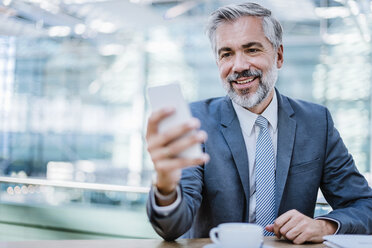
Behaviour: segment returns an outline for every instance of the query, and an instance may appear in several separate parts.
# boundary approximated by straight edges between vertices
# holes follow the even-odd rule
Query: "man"
[[[253,222],[265,227],[265,235],[274,235],[285,238],[299,244],[306,242],[321,242],[324,235],[339,233],[372,234],[372,191],[363,177],[357,170],[352,159],[333,124],[330,114],[326,108],[318,105],[292,99],[282,95],[274,88],[278,71],[283,65],[282,29],[278,21],[272,16],[270,11],[257,4],[247,3],[222,7],[211,14],[207,31],[216,59],[223,85],[228,97],[211,99],[191,104],[191,110],[196,118],[163,134],[157,132],[158,123],[172,114],[174,110],[166,109],[153,113],[149,119],[147,134],[148,149],[157,173],[157,179],[150,193],[148,204],[148,215],[155,230],[167,241],[181,237],[207,237],[210,229],[223,222]],[[319,187],[333,209],[329,214],[313,219],[314,211]],[[201,143],[205,153],[200,158],[192,159],[179,158],[176,154],[197,143]],[[202,130],[190,136],[182,136],[200,126]]]

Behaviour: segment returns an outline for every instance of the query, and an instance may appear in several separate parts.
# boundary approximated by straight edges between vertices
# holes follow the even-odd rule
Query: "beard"
[[[264,76],[261,70],[250,69],[239,73],[234,73],[228,76],[226,80],[227,82],[223,81],[223,87],[232,101],[241,106],[248,109],[252,108],[256,106],[266,99],[271,91],[274,87],[278,77],[278,70],[274,62],[265,75]],[[256,92],[252,92],[248,89],[240,92],[240,94],[232,87],[232,82],[242,77],[259,77],[259,83],[258,88]]]

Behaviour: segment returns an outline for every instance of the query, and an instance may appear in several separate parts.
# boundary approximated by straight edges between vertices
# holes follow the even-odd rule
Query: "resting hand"
[[[202,131],[196,131],[201,126],[199,120],[194,118],[184,124],[175,127],[163,133],[158,133],[158,127],[160,122],[174,113],[174,109],[163,109],[153,113],[148,120],[147,132],[146,136],[147,144],[147,149],[150,154],[153,163],[157,174],[157,179],[156,186],[161,193],[165,195],[172,193],[178,185],[181,175],[181,169],[194,165],[198,165],[206,163],[209,159],[208,155],[204,154],[198,158],[181,158],[176,156],[184,150],[198,143],[202,143],[206,140],[207,136],[206,132]],[[183,136],[192,130],[195,130],[192,135]]]
[[[291,241],[296,244],[301,244],[305,242],[310,242],[319,243],[323,241],[323,236],[328,235],[334,234],[337,229],[337,224],[333,221],[321,219],[313,219],[301,213],[296,210],[290,210],[280,216],[275,220],[273,224],[266,226],[265,229],[270,232],[274,232],[277,237],[279,238],[283,237]]]

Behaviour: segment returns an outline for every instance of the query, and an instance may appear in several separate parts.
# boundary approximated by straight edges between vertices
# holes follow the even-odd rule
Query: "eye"
[[[255,53],[259,52],[259,49],[255,48],[250,48],[246,50],[248,53]]]
[[[230,56],[231,56],[231,52],[225,52],[220,54],[220,59],[226,58]]]

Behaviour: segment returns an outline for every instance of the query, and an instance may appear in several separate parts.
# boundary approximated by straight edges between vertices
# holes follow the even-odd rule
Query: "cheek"
[[[257,65],[256,68],[259,69],[264,72],[267,72],[273,65],[276,66],[275,61],[270,59],[263,59],[261,60],[257,60],[255,64]]]
[[[219,66],[218,67],[221,79],[225,79],[229,74],[231,66],[230,67],[229,63],[221,63],[217,65]]]

